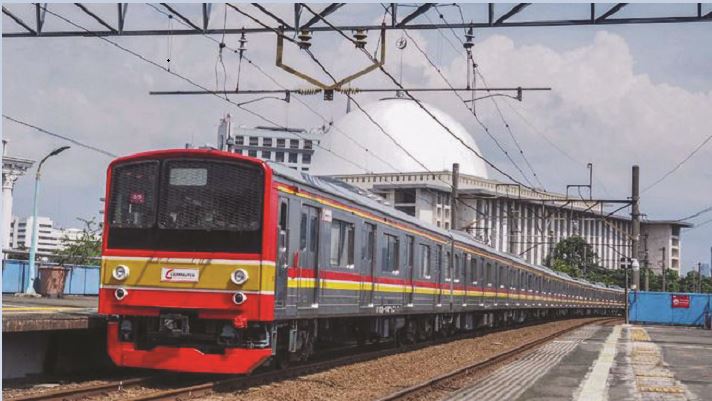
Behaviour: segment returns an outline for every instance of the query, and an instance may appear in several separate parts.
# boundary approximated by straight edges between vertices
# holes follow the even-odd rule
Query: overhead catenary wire
[[[501,120],[513,141],[522,158],[536,181],[544,189],[545,187],[524,152],[519,142],[515,136],[498,103],[494,97],[489,97],[493,103]],[[474,74],[479,75],[485,87],[488,87],[486,80],[477,66],[472,57],[468,57]],[[439,16],[448,27],[455,38],[464,46],[464,43],[447,21],[442,13],[441,14],[437,6],[433,7],[438,11]],[[428,57],[426,52],[422,50],[415,40],[411,38],[418,49],[428,61],[444,79],[443,75]],[[489,134],[488,130],[480,120],[474,111],[474,101],[472,108],[468,107],[480,124]],[[461,7],[456,4],[452,5],[457,7],[463,24],[465,23]],[[449,45],[455,50],[455,47],[448,38]],[[438,30],[438,32],[442,37],[447,39],[447,37]],[[464,99],[458,95],[459,98],[466,104]],[[520,171],[522,170],[517,166]],[[527,179],[527,182],[531,184]],[[411,36],[406,33],[409,37]]]
[[[673,174],[688,161],[709,142],[712,138],[712,133],[704,140],[698,146],[683,159],[675,165],[672,169],[668,171],[664,174],[658,179],[654,182],[642,189],[641,194],[646,192],[654,187],[663,181],[668,177]]]
[[[416,48],[424,57],[443,80],[451,89],[451,90],[469,111],[469,114],[473,116],[479,125],[484,131],[493,141],[496,145],[504,154],[527,183],[533,187],[532,183],[518,164],[514,160],[508,152],[490,131],[489,127],[484,124],[478,116],[474,113],[474,109],[467,105],[466,100],[456,91],[454,87],[440,69],[430,58],[424,50],[420,46],[416,40],[409,34],[407,30],[403,29],[404,34],[412,41]]]
[[[53,132],[35,125],[4,114],[2,114],[3,118],[14,123],[28,127],[53,137],[58,138],[71,143],[80,147],[100,153],[106,156],[113,158],[117,157],[117,155],[105,150],[92,145],[87,144],[67,136]]]
[[[380,64],[379,69],[404,93],[412,100],[439,125],[445,129],[447,133],[473,154],[495,170],[513,182],[530,190],[536,193],[543,194],[531,186],[525,184],[518,180],[485,157],[478,151],[468,144],[461,138],[457,136],[454,132],[441,121],[419,100],[403,87],[393,75]],[[310,8],[307,4],[301,3],[303,7],[316,16],[332,29],[352,43],[356,45],[356,42],[324,17],[319,14]],[[374,64],[379,62],[366,51],[364,53]]]
[[[42,9],[47,13],[73,26],[86,32],[92,37],[99,39],[133,56],[138,59],[155,67],[196,87],[209,93],[222,100],[232,104],[242,110],[278,128],[286,128],[281,125],[266,117],[252,110],[248,109],[229,99],[221,96],[217,92],[213,91],[189,78],[177,73],[162,66],[154,61],[135,51],[123,46],[118,43],[98,34],[94,34],[87,28],[78,24],[67,18],[55,12],[48,9],[45,5],[41,5]]]
[[[428,169],[426,165],[419,160],[408,150],[401,144],[376,121],[360,104],[351,94],[345,93],[348,97],[370,121],[373,124],[399,148],[410,158],[429,173],[435,176],[435,172]],[[316,57],[312,52],[307,50],[307,53],[310,57],[332,81],[336,82],[336,78],[328,70]],[[254,17],[249,14],[242,11],[233,5],[229,5],[234,9],[263,27],[269,27],[257,18]],[[484,215],[484,213],[459,199],[458,200],[461,204],[472,210],[477,214]],[[286,38],[283,33],[275,29],[270,28],[277,34]],[[397,169],[389,163],[386,163],[397,171]],[[271,79],[276,83],[276,81],[272,77]],[[451,185],[444,181],[443,181],[447,185]],[[353,139],[349,137],[349,139],[353,141]]]
[[[712,206],[709,206],[699,211],[694,213],[691,215],[677,220],[678,222],[682,222],[690,220],[712,211]]]

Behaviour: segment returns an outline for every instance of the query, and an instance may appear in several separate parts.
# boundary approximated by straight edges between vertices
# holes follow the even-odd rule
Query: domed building
[[[320,149],[313,154],[310,173],[316,175],[339,175],[369,173],[390,173],[420,171],[446,171],[452,168],[453,163],[459,163],[461,173],[486,178],[487,170],[484,162],[478,158],[457,139],[452,136],[443,126],[448,127],[460,140],[479,153],[479,150],[473,138],[466,128],[451,116],[431,105],[422,103],[442,124],[438,123],[413,100],[401,98],[387,98],[363,106],[365,113],[356,108],[337,121],[320,142]]]

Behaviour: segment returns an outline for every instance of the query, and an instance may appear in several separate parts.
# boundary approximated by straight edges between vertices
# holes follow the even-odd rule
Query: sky
[[[712,35],[712,23],[646,25],[483,29],[475,31],[474,56],[489,86],[523,86],[552,87],[550,92],[526,93],[522,102],[504,98],[496,100],[513,135],[508,132],[491,100],[477,101],[477,114],[520,167],[533,179],[515,144],[514,137],[547,190],[564,192],[567,184],[585,184],[588,179],[586,163],[594,163],[594,197],[621,199],[630,196],[631,165],[638,164],[641,171],[641,188],[646,189],[711,135],[712,97],[712,46],[703,45]],[[166,68],[208,89],[237,87],[238,55],[225,49],[221,65],[217,43],[202,35],[164,37],[112,37],[113,42],[140,55],[144,60],[98,38],[38,38],[2,40],[3,113],[120,155],[151,149],[214,144],[219,119],[229,112],[235,123],[247,126],[269,124],[215,96],[149,96],[151,90],[197,89],[184,80],[167,72]],[[42,177],[40,214],[52,217],[59,226],[79,226],[78,218],[99,217],[108,157],[76,146],[48,163]],[[408,86],[447,86],[438,73],[413,44],[417,43],[453,86],[466,85],[466,63],[461,45],[463,30],[409,31],[412,39],[403,51],[394,46],[403,32],[388,31],[386,68]],[[712,205],[711,141],[669,177],[641,194],[641,211],[650,219],[679,219]],[[346,114],[346,100],[338,95],[331,103],[316,95],[302,98],[318,115],[298,102],[267,99],[244,106],[281,126],[315,128]],[[275,66],[275,34],[248,34],[246,61],[240,66],[240,89],[278,88],[272,79],[289,88],[309,86]],[[521,179],[515,166],[477,124],[462,102],[450,92],[418,97],[450,114],[469,130],[484,155],[500,168]],[[369,64],[368,59],[337,33],[315,33],[311,50],[335,76],[347,75]],[[9,155],[37,160],[64,142],[3,119],[3,138],[9,141]],[[712,223],[682,233],[682,269],[710,260]],[[151,27],[179,29],[185,28],[147,4],[130,4],[126,29]],[[385,11],[377,4],[349,4],[329,18],[335,23],[381,23]],[[516,18],[553,17],[587,17],[588,6],[560,4],[532,6]],[[635,4],[622,9],[621,16],[637,14],[690,13],[695,5]],[[328,78],[303,52],[286,43],[285,61],[327,82]],[[31,213],[32,181],[27,175],[16,184],[14,215],[25,216]],[[98,24],[71,4],[51,4],[49,9],[86,28],[99,29]],[[213,7],[211,25],[254,26],[252,22],[218,5]],[[416,22],[461,21],[458,7],[444,6],[418,17]],[[355,81],[354,87],[394,87],[378,70]],[[481,20],[485,5],[469,4],[460,6],[465,20]],[[6,7],[30,22],[34,12],[30,5],[11,4]],[[91,5],[93,11],[113,22],[115,5]],[[68,29],[72,26],[48,13],[45,29]],[[292,22],[291,4],[270,5],[275,13]],[[180,4],[176,8],[198,22],[199,5]],[[238,7],[266,21],[270,19],[246,3]],[[3,33],[18,30],[12,21],[3,14]],[[238,48],[238,35],[227,35],[224,40],[229,48]],[[377,32],[369,32],[367,50],[375,51]],[[384,95],[360,95],[356,99],[364,105]],[[700,224],[712,218],[711,212],[692,220]],[[240,102],[253,98],[246,96],[230,100]],[[504,179],[491,170],[490,177]]]

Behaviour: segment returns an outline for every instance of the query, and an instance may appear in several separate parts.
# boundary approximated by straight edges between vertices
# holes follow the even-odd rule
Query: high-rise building
[[[218,130],[218,148],[235,152],[247,156],[259,158],[270,161],[281,163],[301,172],[309,172],[312,162],[312,157],[324,134],[322,130],[311,131],[300,129],[262,127],[247,128],[243,127],[231,127],[229,115],[221,120]]]
[[[38,225],[37,252],[42,253],[54,253],[59,250],[64,249],[70,242],[78,240],[82,233],[82,229],[72,228],[63,229],[54,227],[54,222],[48,217],[38,216],[37,221]],[[21,219],[15,216],[11,221],[9,238],[10,248],[18,250],[24,249],[29,250],[31,246],[32,236],[33,218],[29,217],[25,219]]]

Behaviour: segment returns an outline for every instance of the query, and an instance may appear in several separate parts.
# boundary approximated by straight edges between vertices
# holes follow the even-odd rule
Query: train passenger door
[[[360,302],[362,307],[368,307],[373,306],[373,295],[375,288],[375,260],[376,238],[376,227],[374,224],[366,223],[364,225],[362,246],[360,271],[361,275]]]
[[[299,268],[298,295],[298,306],[303,307],[311,307],[315,305],[317,299],[316,295],[318,288],[318,249],[319,227],[319,219],[320,209],[307,205],[302,205],[300,224],[300,245]]]
[[[415,240],[413,236],[406,236],[406,263],[405,282],[406,280],[404,291],[404,305],[413,305],[414,287],[414,282],[413,284],[415,265]]]
[[[288,229],[288,220],[289,199],[281,199],[279,205],[278,227],[277,236],[277,253],[275,261],[275,306],[282,308],[286,306],[288,271],[289,264],[288,259],[289,252],[288,245],[289,232]]]

